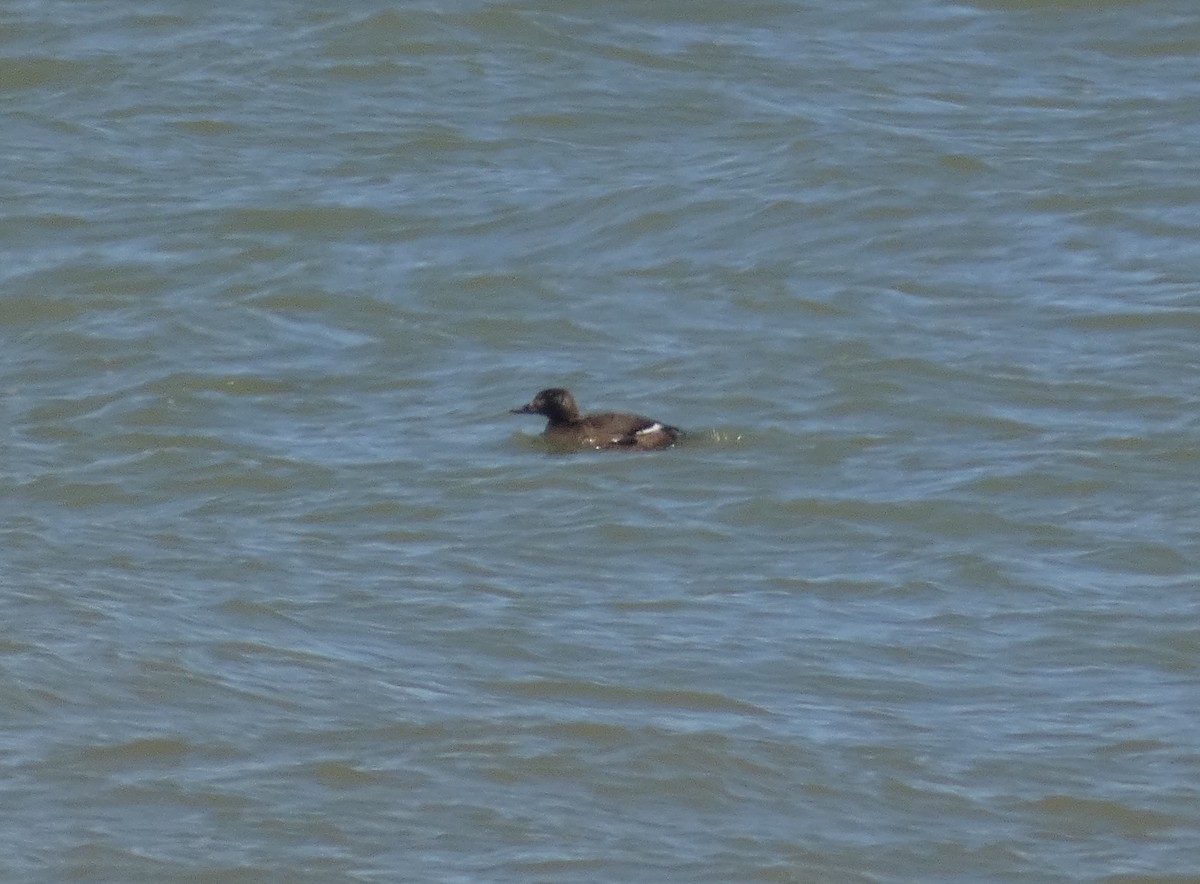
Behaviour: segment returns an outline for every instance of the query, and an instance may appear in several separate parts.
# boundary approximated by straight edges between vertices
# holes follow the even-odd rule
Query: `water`
[[[140,4],[7,2],[0,11],[0,232],[1,805],[4,881],[1196,881],[1200,866],[1200,539],[1197,535],[1200,200],[1199,18],[1191,2],[752,3]],[[549,385],[571,386],[585,408],[634,410],[690,429],[688,444],[654,455],[548,454],[533,420],[506,413]]]

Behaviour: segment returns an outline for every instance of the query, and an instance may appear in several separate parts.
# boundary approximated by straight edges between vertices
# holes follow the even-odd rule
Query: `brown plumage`
[[[574,447],[604,449],[649,450],[671,447],[682,434],[678,428],[638,415],[608,412],[582,416],[571,393],[564,388],[548,388],[539,392],[529,404],[511,411],[517,414],[539,414],[549,419],[543,435],[557,447]]]

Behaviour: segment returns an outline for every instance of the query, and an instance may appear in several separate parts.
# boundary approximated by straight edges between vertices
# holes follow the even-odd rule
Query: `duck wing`
[[[643,416],[615,413],[606,413],[589,416],[586,420],[589,426],[589,435],[599,448],[662,448],[671,446],[681,434],[680,429]]]

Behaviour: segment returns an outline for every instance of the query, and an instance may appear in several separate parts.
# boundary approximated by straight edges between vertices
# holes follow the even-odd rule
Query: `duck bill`
[[[527,405],[517,408],[511,410],[510,413],[517,414],[535,414],[539,412],[530,404]]]

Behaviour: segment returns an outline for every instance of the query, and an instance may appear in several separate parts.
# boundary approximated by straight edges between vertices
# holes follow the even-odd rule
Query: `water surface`
[[[1,10],[0,350],[0,680],[5,881],[1187,881],[1200,869],[1198,431],[1200,116],[1195,74],[1200,22],[1191,2],[709,2],[186,5],[12,1]],[[548,385],[570,386],[585,408],[634,410],[691,430],[688,442],[666,453],[553,455],[538,442],[536,421],[506,413]]]

